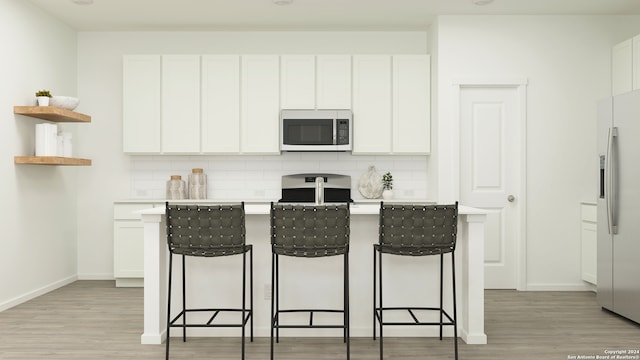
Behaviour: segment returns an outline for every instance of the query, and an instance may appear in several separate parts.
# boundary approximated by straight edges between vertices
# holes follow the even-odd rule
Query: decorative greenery
[[[382,177],[383,184],[383,188],[386,190],[391,190],[393,187],[393,178],[390,172],[386,172]]]
[[[52,96],[49,90],[40,90],[35,93],[36,97],[46,96],[47,97],[52,97]]]

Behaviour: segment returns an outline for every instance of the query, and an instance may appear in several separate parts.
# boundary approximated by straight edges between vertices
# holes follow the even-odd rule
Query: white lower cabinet
[[[597,284],[597,205],[590,203],[581,203],[581,274],[582,280],[595,285]]]
[[[143,224],[140,216],[133,212],[154,207],[153,203],[114,203],[114,235],[113,239],[114,247],[114,276],[116,283],[116,287],[142,287],[144,284],[144,259]],[[161,206],[161,204],[154,204],[157,206]]]

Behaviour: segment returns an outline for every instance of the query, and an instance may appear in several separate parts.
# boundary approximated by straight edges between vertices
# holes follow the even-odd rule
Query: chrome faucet
[[[315,185],[316,183],[315,190],[315,204],[318,205],[322,205],[324,202],[324,177],[320,176],[317,176],[315,180]]]

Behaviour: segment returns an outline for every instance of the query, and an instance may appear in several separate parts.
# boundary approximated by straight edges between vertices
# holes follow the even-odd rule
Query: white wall
[[[48,89],[55,95],[76,95],[76,32],[21,0],[0,0],[0,41],[2,48],[0,63],[0,116],[2,123],[0,134],[0,171],[1,177],[0,196],[3,200],[0,216],[2,226],[0,264],[0,311],[74,280],[76,275],[76,175],[79,169],[46,166],[14,165],[13,156],[18,155],[34,155],[34,127],[38,120],[13,114],[13,105],[35,105],[34,92],[40,89]],[[64,125],[60,126],[72,132],[74,125]]]
[[[527,208],[527,260],[526,289],[579,289],[584,286],[580,278],[580,201],[595,201],[597,185],[596,126],[596,101],[610,95],[610,51],[613,44],[640,32],[640,16],[598,16],[594,17],[574,16],[440,16],[437,23],[438,63],[438,129],[435,133],[439,140],[430,165],[438,164],[438,197],[442,202],[457,198],[458,190],[450,180],[457,171],[451,166],[457,162],[451,139],[454,135],[454,94],[452,85],[455,79],[502,79],[506,77],[527,77]]]
[[[301,53],[312,54],[427,54],[427,33],[418,31],[401,32],[83,32],[78,34],[78,89],[80,98],[93,117],[93,124],[78,129],[74,142],[82,151],[82,156],[93,159],[94,164],[90,172],[82,172],[78,179],[78,274],[80,278],[113,278],[112,202],[132,198],[157,198],[170,174],[187,175],[192,167],[203,167],[208,174],[211,190],[209,196],[232,198],[277,200],[280,174],[310,171],[348,172],[355,183],[370,163],[377,165],[380,172],[389,170],[394,171],[396,188],[415,187],[415,196],[424,196],[427,191],[426,177],[427,157],[359,157],[348,155],[336,156],[316,154],[256,157],[226,156],[148,157],[123,155],[122,150],[122,80],[122,54],[212,54],[219,53],[242,54],[254,53],[287,54]],[[263,192],[258,187],[267,184]]]

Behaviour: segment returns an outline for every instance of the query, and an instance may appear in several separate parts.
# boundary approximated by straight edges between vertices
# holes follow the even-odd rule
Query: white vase
[[[37,98],[38,106],[49,106],[49,104],[50,98],[47,96],[38,96]]]
[[[388,200],[393,199],[393,190],[389,189],[384,189],[382,193],[382,196],[384,200]]]
[[[369,166],[368,171],[364,174],[361,177],[358,184],[358,189],[361,194],[364,198],[371,199],[375,199],[380,197],[382,193],[383,188],[382,177],[377,172],[375,166]]]

